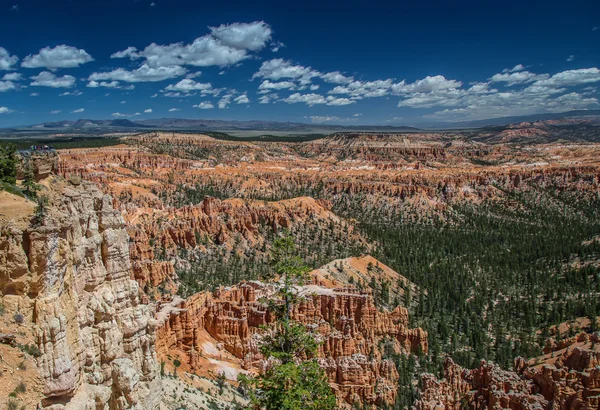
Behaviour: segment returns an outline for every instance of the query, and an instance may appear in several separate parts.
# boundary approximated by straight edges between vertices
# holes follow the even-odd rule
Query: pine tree
[[[250,398],[252,408],[258,410],[333,410],[336,405],[336,399],[328,383],[326,374],[316,361],[317,342],[302,324],[296,322],[291,319],[291,311],[300,299],[295,286],[305,283],[308,269],[298,255],[292,237],[287,234],[275,241],[272,256],[273,271],[263,279],[278,280],[278,300],[269,301],[270,308],[276,313],[277,320],[273,329],[262,339],[261,352],[265,357],[276,359],[276,363],[265,372],[254,379],[243,375],[239,377],[241,384],[251,387]]]

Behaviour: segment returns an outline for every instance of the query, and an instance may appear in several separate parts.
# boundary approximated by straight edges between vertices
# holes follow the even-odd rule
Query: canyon
[[[30,157],[42,196],[49,200],[43,211],[33,201],[0,191],[0,284],[4,293],[1,333],[15,335],[14,344],[0,344],[3,360],[29,386],[26,394],[17,395],[21,405],[52,409],[129,409],[174,408],[176,400],[166,401],[164,391],[183,389],[192,408],[208,408],[211,399],[219,409],[246,400],[236,389],[238,375],[262,372],[270,363],[259,351],[261,339],[276,318],[264,300],[275,299],[276,284],[263,281],[274,239],[288,231],[299,245],[301,259],[311,267],[310,280],[298,289],[301,299],[291,313],[294,320],[306,326],[319,341],[318,361],[337,397],[339,407],[391,408],[405,398],[398,388],[405,375],[397,365],[405,358],[416,357],[421,389],[411,406],[417,410],[449,408],[590,409],[598,407],[599,386],[597,335],[592,329],[575,337],[548,342],[544,355],[531,359],[517,359],[511,371],[485,360],[471,371],[431,344],[442,325],[427,323],[427,305],[441,294],[431,284],[445,280],[433,257],[424,264],[429,281],[393,261],[418,261],[428,256],[410,248],[424,241],[406,244],[406,254],[398,256],[389,248],[390,236],[372,237],[373,227],[429,229],[437,224],[469,232],[480,211],[494,220],[524,221],[524,226],[536,226],[524,219],[538,209],[545,218],[576,217],[592,228],[597,221],[593,209],[600,194],[600,146],[590,142],[545,142],[520,145],[523,139],[542,136],[552,124],[519,124],[502,131],[502,136],[482,134],[477,138],[445,133],[376,134],[344,133],[306,142],[243,142],[222,140],[208,135],[150,132],[124,137],[119,145],[97,148],[72,148]],[[558,262],[573,269],[595,269],[597,241],[587,238]],[[505,292],[489,298],[492,306],[507,304],[519,290],[518,279],[476,277],[484,289],[492,279]],[[586,271],[578,278],[593,298],[596,285]],[[443,376],[428,374],[426,365],[443,362]],[[220,395],[216,384],[221,374],[230,386]],[[493,308],[485,304],[480,316],[494,316]],[[485,296],[477,290],[463,304]],[[28,371],[15,369],[22,360]],[[452,263],[463,254],[448,255]],[[541,229],[550,223],[538,218]],[[6,388],[16,389],[18,378]],[[471,283],[468,277],[455,287]],[[415,379],[406,388],[416,389]]]

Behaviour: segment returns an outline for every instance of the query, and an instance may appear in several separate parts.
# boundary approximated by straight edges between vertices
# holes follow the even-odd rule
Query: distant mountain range
[[[78,133],[101,134],[115,132],[130,132],[154,130],[164,130],[196,132],[220,131],[243,135],[252,133],[253,136],[273,133],[286,134],[325,134],[346,131],[395,132],[418,132],[426,130],[441,130],[483,128],[493,126],[503,126],[517,123],[581,117],[595,117],[600,120],[600,110],[578,110],[559,113],[539,114],[520,116],[514,116],[473,121],[428,123],[421,124],[419,128],[406,126],[343,125],[317,124],[253,120],[249,121],[167,118],[133,121],[126,119],[99,120],[83,119],[72,121],[64,121],[50,122],[34,125],[0,129],[0,135],[23,135],[57,133],[63,133],[67,134]]]
[[[567,118],[582,117],[600,117],[600,110],[573,110],[560,113],[553,113],[535,114],[520,116],[513,116],[494,118],[479,120],[456,122],[441,122],[420,124],[421,127],[431,129],[451,129],[474,128],[480,128],[492,126],[503,126],[516,123],[563,119]]]

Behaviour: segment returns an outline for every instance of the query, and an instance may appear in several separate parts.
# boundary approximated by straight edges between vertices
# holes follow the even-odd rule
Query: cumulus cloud
[[[575,60],[575,56],[573,55],[569,55],[571,56],[567,57],[566,61],[569,62],[571,62]]]
[[[100,81],[100,82],[92,80],[87,85],[87,87],[92,88],[104,87],[107,88],[122,88],[119,82],[117,81],[109,81],[111,82],[104,81]]]
[[[151,113],[154,111],[151,109],[148,109],[144,110],[144,113]]]
[[[79,96],[83,94],[84,93],[78,90],[73,90],[75,91],[70,91],[64,92],[58,95],[61,96]]]
[[[116,58],[145,59],[145,64],[153,68],[169,66],[181,66],[185,65],[198,66],[228,66],[244,60],[250,57],[250,53],[264,48],[271,38],[272,32],[270,26],[263,21],[257,21],[252,23],[236,23],[209,28],[211,33],[196,39],[191,44],[175,43],[167,45],[150,44],[143,50],[138,50],[134,47],[129,47],[125,50],[114,53],[111,57]]]
[[[16,89],[16,85],[11,81],[0,81],[0,92],[4,92]]]
[[[48,71],[44,71],[39,74],[30,78],[34,80],[30,85],[33,86],[41,86],[55,88],[69,88],[75,86],[76,78],[70,75],[58,76]]]
[[[191,79],[196,78],[202,75],[202,72],[200,71],[196,71],[198,72],[188,73],[186,76],[186,78]]]
[[[221,41],[224,45],[238,49],[247,49],[253,51],[261,50],[271,38],[272,32],[270,26],[263,21],[258,21],[251,23],[235,23],[227,25],[222,25],[218,27],[211,27],[210,29],[213,36]]]
[[[19,81],[22,79],[22,75],[19,73],[14,72],[12,73],[8,73],[3,76],[2,80],[9,81]]]
[[[122,68],[119,68],[109,72],[96,72],[90,75],[88,80],[93,81],[121,81],[133,83],[140,82],[157,82],[173,78],[180,77],[186,74],[187,70],[184,68],[176,65],[157,67],[151,67],[146,64],[144,64],[137,69],[129,71]]]
[[[65,45],[60,45],[53,48],[47,47],[40,50],[38,54],[26,56],[21,65],[22,67],[29,68],[45,68],[54,71],[60,68],[71,68],[78,67],[83,64],[90,62],[95,60],[85,50]]]
[[[346,85],[337,86],[330,90],[328,94],[347,94],[356,99],[379,97],[389,95],[392,89],[393,82],[390,78],[386,80],[364,81],[354,81]],[[404,81],[400,85],[405,86]]]
[[[532,82],[549,78],[549,74],[537,74],[526,71],[519,71],[519,72],[496,74],[490,78],[490,82],[503,82],[510,86],[512,85]]]
[[[142,115],[138,112],[137,112],[133,114],[125,114],[117,112],[113,113],[112,112],[112,116],[116,118],[128,118],[138,116]]]
[[[171,108],[167,111],[172,112],[176,112],[181,110],[178,108]]]
[[[321,78],[326,82],[336,84],[348,84],[354,81],[354,77],[348,77],[344,75],[338,71],[333,71],[335,72],[332,72],[321,75]]]
[[[55,115],[61,113],[61,110],[54,110],[50,111],[51,114]]]
[[[233,99],[233,94],[230,93],[225,95],[219,100],[218,104],[218,108],[221,109],[225,109],[230,104],[232,97]]]
[[[600,70],[594,67],[594,68],[579,69],[573,70],[568,70],[555,74],[549,78],[538,81],[533,84],[538,86],[561,87],[574,86],[593,83],[600,81]]]
[[[19,60],[18,56],[13,55],[11,56],[9,52],[4,48],[0,46],[0,70],[12,70]]]
[[[202,94],[208,94],[217,95],[223,90],[219,89],[213,89],[212,84],[210,83],[200,83],[195,81],[191,79],[184,79],[175,84],[172,84],[166,87],[164,91],[168,91],[189,93],[193,91],[198,91]]]
[[[85,109],[83,108],[78,108],[80,109],[76,109],[71,112],[72,113],[81,113],[85,111]]]
[[[521,64],[516,64],[512,69],[506,68],[501,72],[506,73],[508,73],[522,71],[526,69],[526,67],[525,66]]]
[[[339,106],[352,104],[356,102],[356,101],[346,98],[340,98],[332,96],[325,97],[321,95],[313,93],[305,94],[295,93],[282,100],[283,101],[289,104],[298,103],[304,103],[310,106],[319,105],[323,104],[331,106]]]
[[[35,92],[32,92],[30,95],[30,96],[35,97],[39,96],[39,93]]]
[[[295,83],[291,81],[272,82],[268,80],[264,80],[257,89],[261,90],[258,92],[266,93],[272,90],[291,89],[295,89],[296,87]]]
[[[214,107],[214,106],[211,102],[207,101],[205,101],[193,106],[194,108],[205,109],[213,109]]]
[[[246,104],[251,102],[245,93],[235,98],[234,101],[238,104]]]
[[[8,108],[9,107],[1,106],[0,109],[0,114],[5,114],[13,112],[14,111]]]
[[[312,68],[299,65],[293,65],[290,61],[282,59],[273,59],[268,61],[263,62],[258,72],[255,73],[252,78],[263,78],[272,80],[289,79],[297,80],[302,85],[310,84],[312,78],[319,76],[320,73]]]
[[[266,94],[260,97],[258,100],[260,104],[268,104],[268,103],[276,101],[279,97],[280,96],[276,93],[269,93],[271,94]]]

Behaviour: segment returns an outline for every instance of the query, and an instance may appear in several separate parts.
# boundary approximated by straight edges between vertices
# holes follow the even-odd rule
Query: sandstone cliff
[[[13,225],[4,226],[0,239],[0,283],[6,315],[19,313],[24,318],[21,327],[32,330],[39,355],[36,361],[43,384],[41,406],[50,409],[147,409],[156,407],[159,399],[156,356],[154,347],[156,323],[148,306],[140,303],[140,291],[132,274],[129,250],[129,240],[123,218],[112,206],[112,200],[92,184],[71,185],[60,179],[52,177],[44,183],[49,202],[45,217],[36,219],[25,230]]]

